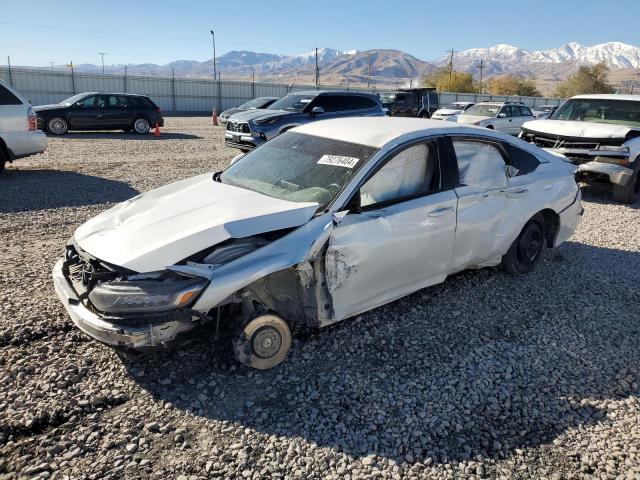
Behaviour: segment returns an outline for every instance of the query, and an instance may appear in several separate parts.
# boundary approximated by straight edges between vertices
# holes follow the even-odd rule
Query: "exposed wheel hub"
[[[277,354],[281,347],[282,341],[281,335],[275,328],[269,327],[263,327],[252,336],[251,343],[252,349],[255,355],[261,358],[269,358]]]
[[[542,244],[542,236],[540,230],[534,226],[531,226],[524,232],[520,239],[518,247],[519,252],[522,259],[529,262],[533,262],[539,254]]]

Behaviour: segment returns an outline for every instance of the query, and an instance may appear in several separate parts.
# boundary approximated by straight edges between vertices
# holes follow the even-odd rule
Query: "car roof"
[[[293,91],[288,94],[296,94],[314,96],[329,94],[344,95],[355,95],[362,96],[377,97],[373,93],[362,92],[339,90],[306,90],[304,91]]]
[[[147,95],[141,94],[130,93],[112,92],[83,92],[80,94],[87,95],[111,95],[128,96],[147,97]]]
[[[606,100],[619,100],[636,101],[640,101],[640,95],[633,95],[625,94],[627,95],[619,94],[586,94],[582,95],[578,95],[570,98],[573,99],[583,99]]]
[[[487,135],[494,134],[489,130],[460,123],[418,118],[398,117],[350,117],[313,122],[290,130],[300,133],[379,148],[392,141],[407,134],[418,132],[424,132],[425,134],[476,133]]]

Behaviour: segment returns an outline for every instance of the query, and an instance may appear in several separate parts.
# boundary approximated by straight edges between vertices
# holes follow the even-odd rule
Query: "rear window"
[[[146,97],[131,96],[133,97],[128,97],[129,101],[133,106],[141,108],[156,108],[152,101]]]
[[[21,105],[23,102],[10,91],[2,85],[0,85],[0,105]]]
[[[519,169],[517,175],[525,175],[535,170],[539,166],[540,162],[534,154],[514,146],[508,143],[504,143],[509,156],[511,165],[517,169]]]

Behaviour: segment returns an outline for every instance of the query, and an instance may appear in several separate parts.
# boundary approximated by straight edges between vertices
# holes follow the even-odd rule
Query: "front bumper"
[[[73,322],[78,328],[88,335],[99,341],[112,346],[125,347],[133,349],[165,345],[185,333],[194,329],[200,325],[199,319],[191,320],[175,320],[138,326],[122,325],[105,320],[82,304],[76,293],[63,273],[63,262],[61,258],[54,267],[52,274],[56,293],[67,311]]]
[[[594,173],[606,175],[611,183],[624,186],[630,179],[633,173],[632,169],[625,166],[593,161],[583,163],[578,165],[578,173]]]
[[[225,145],[229,147],[236,148],[243,150],[251,150],[264,143],[267,140],[258,135],[254,135],[245,133],[239,133],[225,132]]]

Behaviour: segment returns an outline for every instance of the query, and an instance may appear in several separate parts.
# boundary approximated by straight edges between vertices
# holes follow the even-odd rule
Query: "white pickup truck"
[[[47,145],[47,138],[45,134],[37,129],[37,120],[35,112],[30,103],[18,92],[0,80],[0,173],[2,173],[7,162],[12,162],[16,159],[43,152]]]
[[[600,95],[581,95],[570,98],[549,119],[529,121],[523,124],[521,138],[549,150],[563,154],[578,166],[578,175],[584,178],[602,178],[611,182],[614,199],[623,203],[633,203],[640,195],[640,95],[598,94]]]

